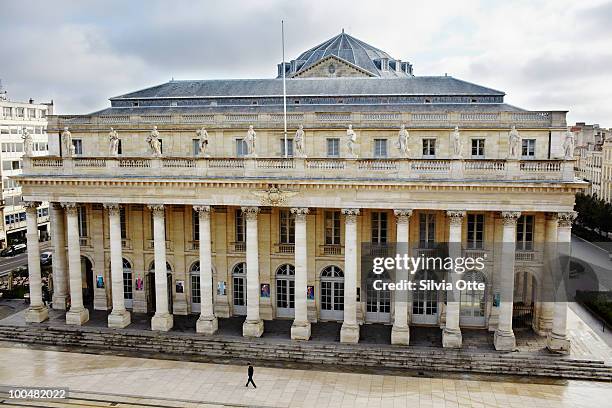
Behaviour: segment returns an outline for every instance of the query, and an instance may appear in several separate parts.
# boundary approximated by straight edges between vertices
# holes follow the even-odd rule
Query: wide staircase
[[[277,339],[250,339],[226,336],[204,336],[188,333],[161,333],[126,329],[118,330],[95,327],[52,327],[41,325],[22,326],[0,326],[0,341],[68,347],[95,353],[109,352],[141,357],[178,358],[193,361],[225,362],[238,361],[254,361],[277,365],[304,364],[356,371],[371,369],[418,375],[433,375],[437,372],[445,372],[554,377],[558,378],[612,381],[612,367],[601,360],[589,359],[578,359],[544,353],[504,353],[493,351],[456,350],[426,347],[361,344],[351,345],[313,341],[305,342]]]

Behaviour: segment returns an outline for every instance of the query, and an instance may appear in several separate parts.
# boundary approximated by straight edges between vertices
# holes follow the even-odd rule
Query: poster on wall
[[[184,293],[184,286],[185,282],[181,280],[177,280],[176,283],[176,293]]]
[[[217,284],[217,295],[221,296],[225,296],[226,294],[226,285],[225,281],[219,281]]]
[[[264,298],[270,298],[270,286],[271,285],[263,283],[265,284],[261,284],[261,297]]]
[[[96,282],[96,288],[101,289],[105,288],[104,287],[104,280],[103,275],[97,275]]]
[[[135,283],[136,285],[136,290],[138,291],[142,291],[144,288],[143,279],[139,276],[138,276]]]
[[[307,300],[314,300],[315,298],[314,286],[307,286]]]

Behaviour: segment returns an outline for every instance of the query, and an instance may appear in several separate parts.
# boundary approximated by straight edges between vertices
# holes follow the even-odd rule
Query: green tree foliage
[[[576,194],[575,209],[578,213],[576,220],[577,224],[597,232],[601,235],[607,237],[608,233],[612,231],[612,204],[600,199],[595,195],[589,195],[581,193]]]

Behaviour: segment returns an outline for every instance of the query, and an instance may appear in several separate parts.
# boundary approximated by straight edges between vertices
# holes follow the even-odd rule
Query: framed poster
[[[217,295],[221,296],[225,296],[226,294],[226,282],[224,281],[219,281],[217,284]]]
[[[105,288],[104,287],[104,280],[103,275],[97,275],[96,282],[96,288],[101,289]]]
[[[182,280],[177,280],[176,283],[176,293],[184,293],[184,288],[185,282]]]
[[[265,283],[263,284],[261,284],[261,297],[264,298],[270,298],[270,285]]]
[[[307,300],[314,300],[315,298],[315,291],[314,286],[307,286]]]

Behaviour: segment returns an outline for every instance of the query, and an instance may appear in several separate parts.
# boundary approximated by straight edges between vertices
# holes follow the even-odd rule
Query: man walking
[[[249,383],[251,383],[255,389],[256,388],[257,388],[253,380],[253,377],[254,369],[250,362],[248,364],[248,380],[245,386],[248,387]]]

